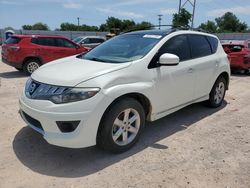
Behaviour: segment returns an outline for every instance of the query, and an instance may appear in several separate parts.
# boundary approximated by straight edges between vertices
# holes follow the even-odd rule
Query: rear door
[[[207,36],[196,34],[190,34],[189,36],[189,40],[190,44],[193,64],[193,70],[195,74],[196,79],[195,86],[195,98],[198,99],[202,97],[204,97],[209,93],[211,89],[210,87],[212,78],[217,68],[218,70],[218,63],[219,63],[218,59],[214,53],[217,51],[217,47],[212,47]],[[215,43],[217,40],[217,46],[219,41],[215,38],[210,40],[215,40]]]
[[[44,62],[46,63],[54,60],[60,58],[58,51],[56,47],[56,42],[54,38],[50,37],[40,37],[36,38],[32,38],[31,42],[37,45],[35,49],[34,49],[36,56],[40,57],[43,61]]]

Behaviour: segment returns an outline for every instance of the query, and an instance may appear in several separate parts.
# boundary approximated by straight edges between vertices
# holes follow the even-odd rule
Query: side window
[[[95,38],[90,38],[90,43],[102,43],[103,41],[103,39]]]
[[[185,35],[178,35],[168,40],[161,48],[159,52],[159,56],[160,56],[165,53],[169,53],[177,55],[180,59],[180,61],[184,61],[190,59],[191,59],[190,49],[187,36]]]
[[[189,35],[189,39],[192,53],[192,58],[197,58],[210,55],[212,54],[211,48],[209,43],[206,37],[205,36],[192,34],[193,35]]]
[[[250,43],[248,43],[248,47],[250,50]]]
[[[87,44],[91,43],[89,38],[85,38],[82,42],[84,42],[84,44]]]
[[[56,46],[54,38],[47,38],[43,37],[39,38],[40,37],[36,38],[32,38],[31,42],[38,45],[47,46]]]
[[[104,41],[104,39],[103,39],[99,38],[101,39],[96,39],[97,41],[97,43],[103,43]]]
[[[213,37],[207,36],[207,38],[211,46],[212,52],[212,53],[216,53],[218,46],[218,39],[217,39]]]
[[[58,47],[73,48],[77,47],[72,43],[65,39],[61,38],[56,38],[55,41],[56,39],[56,43]]]

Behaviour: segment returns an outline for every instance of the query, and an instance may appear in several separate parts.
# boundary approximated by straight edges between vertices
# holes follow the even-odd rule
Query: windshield
[[[161,39],[163,37],[160,35],[155,35],[135,34],[125,34],[113,38],[103,43],[99,46],[95,48],[81,58],[96,61],[112,63],[123,63],[132,61],[140,59],[146,55]]]
[[[82,37],[78,37],[72,40],[72,41],[76,43],[79,43],[82,39]]]

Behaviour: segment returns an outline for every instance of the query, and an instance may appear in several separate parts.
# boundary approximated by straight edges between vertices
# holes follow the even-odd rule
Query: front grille
[[[33,118],[24,112],[22,110],[22,114],[23,114],[25,118],[28,122],[29,123],[39,129],[43,131],[44,131],[42,127],[40,122],[37,120]]]
[[[30,80],[28,84],[26,86],[25,91],[26,95],[28,98],[37,99],[47,99],[48,96],[55,95],[59,95],[63,93],[66,89],[65,87],[55,86],[47,84],[40,83],[33,80]]]

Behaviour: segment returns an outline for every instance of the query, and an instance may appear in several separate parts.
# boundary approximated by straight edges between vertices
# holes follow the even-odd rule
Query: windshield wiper
[[[92,58],[87,58],[85,59],[95,61],[104,62],[108,62],[106,61],[105,60],[94,57]]]

